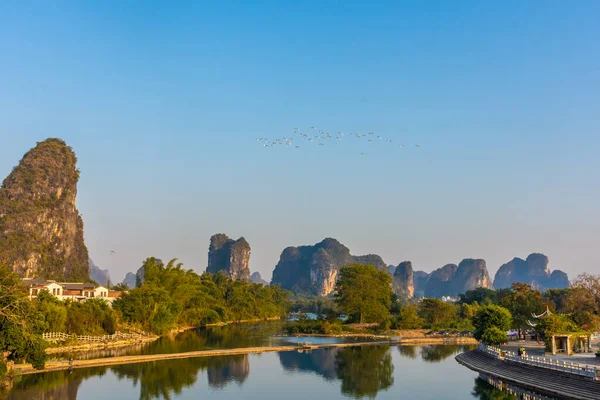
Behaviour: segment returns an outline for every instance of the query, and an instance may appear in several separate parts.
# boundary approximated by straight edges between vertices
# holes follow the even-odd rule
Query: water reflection
[[[475,346],[461,345],[449,345],[445,346],[435,345],[427,345],[420,348],[420,353],[421,357],[424,361],[433,363],[442,361],[448,358],[473,349]]]
[[[394,369],[389,346],[362,346],[360,347],[324,349],[307,352],[283,352],[279,353],[279,359],[283,368],[287,371],[313,372],[327,380],[341,380],[341,392],[345,395],[356,398],[369,397],[375,397],[378,392],[387,389],[392,386],[394,381],[393,374]]]
[[[232,382],[242,385],[249,374],[249,364],[248,355],[234,356],[197,358],[193,358],[120,365],[112,367],[104,367],[84,369],[76,369],[70,374],[66,371],[62,371],[25,376],[15,383],[8,395],[8,400],[28,399],[37,400],[76,400],[79,386],[85,380],[90,377],[101,377],[109,370],[120,380],[126,379],[132,382],[134,386],[140,386],[139,400],[162,399],[171,399],[173,395],[179,395],[185,388],[195,386],[200,371],[206,370],[209,387],[216,389],[223,389]]]
[[[221,389],[226,387],[231,382],[235,382],[241,386],[248,377],[250,368],[249,360],[247,355],[235,357],[224,363],[215,363],[209,366],[208,371],[208,382],[211,387]]]
[[[272,336],[282,331],[285,321],[267,321],[254,324],[237,324],[200,328],[164,336],[151,343],[141,344],[118,348],[110,348],[74,353],[66,352],[53,355],[51,359],[66,359],[70,357],[76,359],[86,359],[101,358],[117,356],[177,353],[202,350],[247,347],[256,347],[277,345],[283,339]]]
[[[387,391],[386,395],[409,398],[462,400],[468,398],[483,400],[521,399],[550,400],[485,377],[476,379],[473,387],[474,373],[456,363],[452,356],[470,348],[470,346],[399,346],[397,353],[390,345],[374,346],[365,345],[360,347],[332,348],[299,353],[295,351],[257,355],[245,355],[182,359],[86,369],[76,369],[70,374],[65,371],[36,375],[24,376],[14,381],[12,391],[0,396],[1,400],[105,399],[103,391],[107,384],[115,387],[112,398],[137,398],[141,400],[210,398],[235,399],[246,396],[271,400],[283,398],[290,400],[304,400],[308,396],[314,398],[374,398]],[[444,387],[442,392],[432,382]],[[250,376],[251,365],[254,371]]]
[[[417,346],[398,346],[399,353],[403,356],[412,359],[417,359],[419,347]]]
[[[33,400],[76,400],[78,397],[78,391],[82,382],[89,377],[100,377],[104,376],[106,372],[106,368],[93,368],[75,371],[71,375],[66,371],[60,371],[52,373],[31,375],[16,379],[12,384],[12,389],[8,394],[0,395],[0,399],[15,400],[20,400],[24,399]]]
[[[341,389],[342,393],[351,397],[358,398],[367,397],[374,398],[379,391],[386,390],[393,385],[394,381],[393,374],[394,368],[391,357],[389,348],[385,346],[368,346],[364,347],[354,347],[341,349],[336,356],[336,370],[338,377],[342,382]]]
[[[300,353],[296,352],[282,352],[278,353],[281,366],[288,372],[313,372],[327,380],[333,380],[337,379],[336,364],[336,355],[339,349],[322,349],[320,350]]]
[[[476,399],[483,400],[556,400],[556,399],[538,394],[504,382],[503,381],[481,374],[475,381],[475,385],[472,394]]]

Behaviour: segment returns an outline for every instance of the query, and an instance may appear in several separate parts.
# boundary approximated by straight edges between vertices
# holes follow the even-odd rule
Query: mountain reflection
[[[208,367],[208,382],[211,387],[220,389],[225,387],[231,382],[235,382],[241,386],[247,378],[249,374],[249,361],[247,355],[234,357],[224,362],[214,363]]]
[[[327,380],[341,380],[341,393],[347,396],[356,398],[369,397],[374,398],[379,391],[385,390],[392,386],[394,381],[393,374],[394,369],[389,346],[363,346],[362,347],[321,349],[306,353],[290,352],[279,352],[280,363],[285,370],[292,371],[313,372]]]
[[[333,348],[328,349],[322,349],[314,351],[298,353],[299,352],[282,352],[278,353],[280,362],[284,370],[292,372],[300,371],[303,372],[313,372],[327,380],[333,380],[337,379],[336,364],[335,366],[336,355],[339,349]]]

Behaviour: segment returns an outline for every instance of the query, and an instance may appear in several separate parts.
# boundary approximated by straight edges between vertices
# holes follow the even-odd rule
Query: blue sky
[[[600,2],[539,1],[367,2],[345,1],[177,2],[2,2],[0,8],[0,175],[6,176],[27,150],[46,137],[63,137],[77,152],[81,174],[78,203],[84,218],[86,242],[95,263],[110,270],[115,282],[139,266],[145,257],[178,258],[188,267],[201,271],[206,267],[209,236],[217,232],[246,237],[252,248],[251,268],[268,278],[285,246],[316,243],[326,236],[336,237],[356,254],[378,253],[390,264],[411,259],[415,268],[428,271],[467,257],[484,258],[492,275],[503,262],[539,251],[550,256],[551,265],[571,273],[600,272],[600,201],[599,175],[600,125]],[[255,138],[289,136],[294,127],[308,129],[312,124],[326,131],[372,131],[393,140],[394,146],[345,140],[338,146],[262,149]]]

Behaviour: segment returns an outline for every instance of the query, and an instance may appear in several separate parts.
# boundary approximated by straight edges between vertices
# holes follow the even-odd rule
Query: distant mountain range
[[[393,290],[400,298],[425,297],[440,298],[446,296],[455,297],[459,294],[480,287],[491,289],[495,286],[490,278],[485,260],[466,258],[458,264],[447,264],[431,273],[420,271],[414,271],[411,261],[404,261],[397,266],[386,265],[380,256],[373,254],[362,256],[353,256],[348,248],[335,239],[327,238],[314,245],[284,248],[274,272],[272,283],[299,294],[309,294],[325,296],[332,293],[341,267],[353,263],[363,263],[372,264],[381,270],[387,271],[392,277]],[[569,283],[567,274],[558,270],[550,273],[548,269],[548,259],[545,255],[531,254],[526,261],[516,259],[500,268],[495,278],[497,288],[508,287],[515,281],[529,283],[541,290],[567,287]]]
[[[40,277],[49,279],[79,281],[91,279],[105,286],[111,278],[108,270],[101,270],[88,256],[88,252],[83,240],[83,221],[76,207],[77,186],[79,175],[76,155],[66,143],[59,139],[46,139],[27,152],[19,163],[3,182],[0,188],[0,262],[22,277]],[[429,274],[422,271],[414,271],[411,261],[405,261],[396,266],[388,266],[380,256],[373,254],[354,256],[349,249],[334,238],[327,238],[316,244],[285,248],[273,272],[272,283],[299,294],[327,296],[333,292],[341,267],[352,263],[371,264],[391,275],[394,292],[401,298],[453,296],[478,287],[505,288],[516,282],[528,283],[538,289],[563,288],[570,284],[567,274],[559,270],[549,271],[549,260],[544,254],[532,253],[526,259],[516,258],[501,266],[496,274],[492,285],[484,260],[467,258],[457,264],[447,264]],[[258,273],[250,274],[250,245],[243,237],[235,240],[222,233],[211,236],[209,245],[207,271],[213,273],[221,272],[232,278],[267,284]],[[139,268],[136,273],[129,272],[123,282],[132,288],[144,280],[144,268]]]

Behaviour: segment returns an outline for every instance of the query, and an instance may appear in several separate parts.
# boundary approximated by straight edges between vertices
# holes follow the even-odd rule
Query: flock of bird
[[[345,138],[360,140],[363,138],[366,143],[371,144],[379,142],[389,145],[393,145],[392,140],[383,137],[372,132],[365,133],[355,132],[341,132],[334,133],[326,132],[316,128],[315,126],[311,126],[308,132],[303,132],[298,128],[294,128],[289,137],[284,137],[273,139],[262,137],[256,138],[257,142],[265,148],[281,146],[289,146],[299,150],[303,144],[312,145],[324,146],[328,143],[337,145]],[[404,149],[404,144],[399,144],[397,148]],[[415,144],[414,148],[420,148],[420,144]],[[359,153],[363,156],[367,154],[366,152]]]

